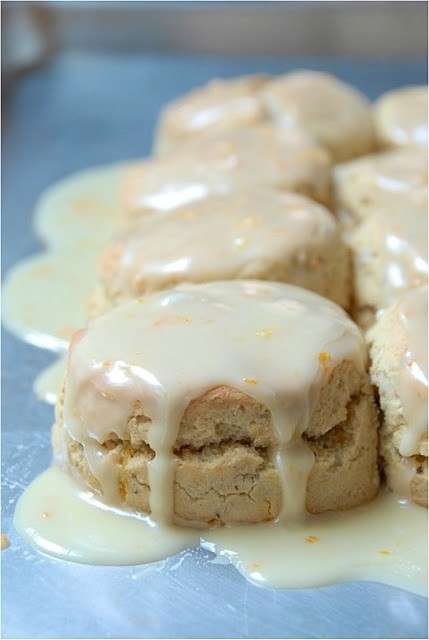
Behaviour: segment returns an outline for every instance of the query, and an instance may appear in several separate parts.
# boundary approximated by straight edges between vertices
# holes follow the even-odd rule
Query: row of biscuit
[[[421,504],[427,503],[427,458],[426,433],[427,347],[425,329],[427,313],[427,163],[424,145],[427,141],[427,91],[423,88],[404,89],[382,97],[374,108],[352,88],[325,74],[299,71],[277,79],[259,76],[212,83],[168,106],[159,120],[155,158],[134,164],[123,181],[123,199],[128,215],[124,229],[103,253],[100,262],[100,285],[91,302],[93,315],[115,308],[94,321],[71,351],[66,393],[59,403],[56,440],[72,467],[95,490],[145,512],[164,512],[156,503],[164,495],[169,457],[176,458],[172,509],[178,521],[200,524],[267,521],[279,517],[282,502],[293,502],[301,476],[288,470],[292,450],[299,460],[302,437],[314,458],[306,476],[306,509],[313,512],[351,507],[371,499],[378,490],[377,415],[365,365],[367,348],[361,335],[338,307],[281,284],[248,284],[248,279],[289,284],[308,289],[344,307],[364,329],[388,306],[369,333],[372,383],[377,386],[384,415],[380,446],[390,486]],[[148,410],[158,393],[152,382],[139,387],[116,366],[133,352],[128,337],[139,335],[143,355],[134,355],[134,362],[169,379],[168,397],[184,396],[193,402],[175,409],[168,450],[153,434],[155,417],[166,413],[165,399]],[[223,329],[231,361],[219,357],[219,339],[204,328],[217,308],[234,309]],[[243,346],[227,340],[237,328],[237,314],[243,326]],[[276,402],[261,390],[261,376],[269,380]],[[280,424],[301,423],[285,440]],[[252,376],[234,362],[258,362]],[[286,379],[293,363],[299,386]],[[130,379],[119,393],[114,378]],[[288,453],[278,463],[279,439]],[[167,375],[168,368],[183,379],[181,385]],[[376,154],[377,147],[404,147]],[[279,366],[288,352],[290,369]],[[300,406],[299,421],[288,405]],[[285,337],[278,327],[284,322],[290,329]],[[201,354],[194,351],[196,339],[201,339]],[[106,344],[118,344],[118,350],[104,349]],[[72,418],[79,406],[80,423]],[[191,287],[182,283],[211,283]],[[84,426],[92,423],[92,437]],[[292,352],[290,341],[300,346]]]

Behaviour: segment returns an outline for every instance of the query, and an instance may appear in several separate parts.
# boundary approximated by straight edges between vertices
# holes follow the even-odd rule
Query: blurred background
[[[3,71],[9,72],[24,69],[40,62],[60,51],[69,50],[130,52],[203,53],[234,55],[323,55],[369,57],[426,57],[427,45],[427,5],[425,1],[417,2],[170,2],[2,2],[2,49]]]

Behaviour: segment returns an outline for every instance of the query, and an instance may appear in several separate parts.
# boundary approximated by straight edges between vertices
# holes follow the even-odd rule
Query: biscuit
[[[97,295],[98,303],[93,299],[94,307],[109,306],[184,282],[203,282],[249,278],[285,282],[309,289],[345,307],[349,305],[351,281],[348,249],[342,241],[336,221],[328,210],[305,197],[296,194],[265,189],[251,189],[222,195],[213,195],[190,205],[183,206],[160,215],[156,214],[143,216],[106,248],[99,262],[101,290]]]
[[[331,162],[328,154],[304,134],[280,129],[269,124],[262,124],[249,129],[229,131],[217,136],[204,136],[182,146],[174,154],[167,154],[161,158],[136,163],[126,173],[122,186],[122,199],[125,209],[132,215],[155,211],[164,211],[202,199],[208,195],[263,186],[300,193],[322,203],[330,203]]]
[[[369,216],[366,221],[347,234],[346,239],[352,254],[353,300],[353,316],[360,326],[368,328],[374,320],[377,313],[391,304],[407,290],[427,281],[429,269],[427,247],[428,221],[427,210],[427,192],[409,192],[406,197],[398,197],[396,203]]]
[[[411,145],[421,145],[427,148],[428,140],[428,91],[427,86],[407,86],[383,94],[374,105],[375,130],[378,143],[381,147],[399,147]]]
[[[374,147],[374,136],[371,107],[365,96],[349,85],[328,74],[314,71],[301,70],[278,77],[264,85],[263,96],[267,108],[275,122],[282,126],[303,129],[331,153],[334,161],[341,162],[360,155],[370,153]]]
[[[373,155],[336,166],[333,173],[333,194],[337,216],[345,228],[349,228],[357,225],[379,211],[395,207],[403,200],[405,209],[408,205],[407,199],[420,199],[427,193],[428,175],[428,165],[427,154],[423,149],[413,148],[404,148]]]
[[[72,344],[64,390],[57,406],[54,445],[59,462],[106,501],[146,513],[155,519],[197,527],[270,521],[307,510],[312,513],[351,508],[372,499],[378,491],[377,440],[378,416],[366,370],[366,349],[361,333],[340,308],[315,294],[293,286],[255,281],[239,281],[198,285],[185,285],[119,306],[95,320]]]
[[[428,408],[428,297],[427,284],[408,292],[399,300],[382,314],[368,333],[371,361],[370,373],[373,384],[377,387],[384,418],[381,430],[381,452],[384,462],[384,469],[388,484],[393,490],[423,506],[427,504]]]
[[[260,96],[261,90],[269,77],[265,75],[251,75],[232,79],[216,79],[203,86],[195,89],[171,103],[162,111],[157,128],[155,144],[155,152],[160,153],[170,151],[193,137],[211,133],[221,133],[229,129],[248,127],[260,122],[266,117],[264,106]]]

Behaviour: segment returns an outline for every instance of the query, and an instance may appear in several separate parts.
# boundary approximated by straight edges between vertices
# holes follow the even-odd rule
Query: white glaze
[[[295,130],[283,130],[268,124],[260,124],[250,128],[230,131],[214,136],[203,136],[183,145],[176,151],[161,158],[135,163],[126,174],[122,189],[124,207],[133,214],[144,213],[155,210],[164,211],[202,199],[209,194],[229,192],[234,189],[242,189],[264,186],[305,193],[323,202],[328,201],[330,186],[330,159],[326,152],[305,134]]]
[[[383,145],[388,146],[417,145],[427,146],[428,140],[428,91],[426,86],[408,86],[387,93],[381,96],[375,106],[375,119],[378,138]]]
[[[350,511],[314,516],[303,523],[284,528],[276,525],[254,525],[207,531],[202,536],[202,545],[230,561],[249,579],[258,584],[281,588],[312,587],[353,580],[371,580],[385,583],[424,595],[427,588],[427,515],[424,509],[395,499],[393,495],[385,493],[369,504]],[[51,468],[36,479],[19,500],[15,514],[15,526],[23,537],[41,551],[63,559],[94,564],[136,564],[159,560],[198,543],[200,534],[193,530],[162,526],[151,527],[148,520],[129,512],[119,512],[104,505],[90,493],[80,487],[67,475],[57,468]]]
[[[50,250],[18,263],[7,275],[3,289],[2,311],[4,323],[10,331],[31,344],[56,351],[67,349],[69,339],[74,332],[86,323],[88,312],[88,300],[97,282],[95,262],[101,249],[110,239],[115,231],[124,224],[124,214],[120,204],[119,187],[125,165],[109,165],[79,172],[57,183],[43,193],[36,206],[35,217],[36,231]],[[49,305],[40,301],[49,300]]]
[[[192,136],[206,133],[221,132],[227,129],[248,127],[262,120],[265,116],[264,107],[259,94],[268,77],[261,75],[251,75],[228,80],[213,80],[203,87],[198,88],[168,105],[164,110],[161,115],[157,133],[156,150],[163,152]]]
[[[406,347],[403,354],[402,363],[399,374],[399,395],[404,414],[406,428],[404,429],[399,448],[400,454],[404,456],[414,455],[418,450],[418,446],[427,431],[428,425],[428,294],[427,285],[413,290],[404,295],[397,305],[395,310],[399,324],[399,331],[403,334]]]
[[[275,274],[284,281],[297,276],[296,271],[301,264],[300,278],[310,284],[315,282],[312,272],[318,265],[317,261],[321,254],[325,256],[341,247],[336,221],[327,209],[300,195],[266,189],[249,190],[223,195],[212,196],[191,205],[184,205],[161,216],[157,214],[144,216],[108,246],[100,261],[100,273],[104,288],[110,300],[116,302],[156,290],[164,289],[178,282],[206,282],[215,280],[265,277],[270,273]]]

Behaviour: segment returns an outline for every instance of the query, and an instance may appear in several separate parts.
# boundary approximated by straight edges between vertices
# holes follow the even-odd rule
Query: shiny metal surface
[[[2,635],[6,638],[250,638],[425,638],[427,633],[427,600],[405,592],[374,583],[353,583],[315,590],[278,591],[252,586],[230,566],[217,562],[210,553],[200,550],[190,551],[155,565],[134,567],[93,567],[66,563],[37,554],[15,535],[11,522],[15,501],[29,481],[50,462],[49,433],[53,409],[36,401],[31,386],[36,372],[53,359],[51,354],[28,346],[3,333],[2,423],[3,511],[2,531],[8,532],[12,545],[2,553]],[[354,63],[350,61],[298,59],[240,59],[93,55],[69,54],[20,79],[6,99],[3,148],[3,225],[2,242],[4,271],[21,258],[41,249],[31,227],[31,214],[35,199],[45,187],[68,173],[95,164],[148,154],[157,111],[166,100],[214,76],[257,71],[280,72],[295,66],[330,69],[375,97],[385,90],[405,83],[426,82],[425,63]]]

